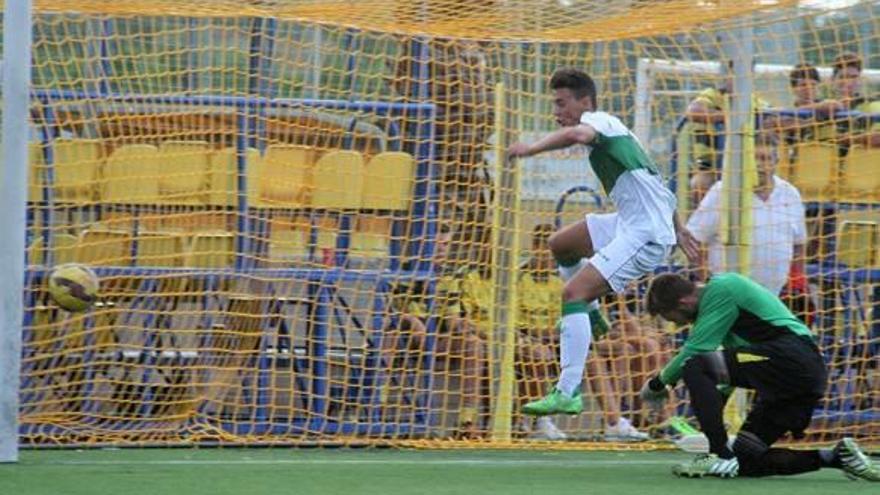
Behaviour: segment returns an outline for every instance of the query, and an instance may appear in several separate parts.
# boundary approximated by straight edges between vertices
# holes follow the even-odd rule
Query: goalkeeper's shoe
[[[673,474],[680,477],[695,478],[700,478],[708,476],[713,476],[723,478],[733,478],[737,476],[739,467],[738,461],[735,457],[730,459],[723,459],[714,454],[703,454],[698,456],[690,462],[675,465],[672,470]]]
[[[841,463],[841,466],[846,476],[853,480],[861,479],[876,482],[880,481],[880,466],[875,465],[868,455],[861,450],[855,440],[851,438],[844,438],[835,446],[835,452]]]
[[[556,389],[555,389],[542,399],[525,404],[521,410],[525,414],[535,416],[543,416],[557,414],[564,414],[575,415],[580,414],[583,410],[583,405],[581,395],[577,394],[570,396]]]

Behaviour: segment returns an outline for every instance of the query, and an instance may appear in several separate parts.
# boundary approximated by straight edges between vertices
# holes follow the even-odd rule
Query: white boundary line
[[[526,466],[587,467],[591,466],[614,467],[629,467],[633,465],[672,465],[674,460],[630,460],[626,459],[614,460],[591,460],[531,459],[489,460],[488,459],[399,459],[395,460],[365,459],[278,459],[260,460],[250,459],[228,460],[146,460],[142,461],[130,460],[82,460],[35,462],[35,464],[50,465],[80,466],[151,465],[183,466],[212,465],[434,465],[491,466]]]

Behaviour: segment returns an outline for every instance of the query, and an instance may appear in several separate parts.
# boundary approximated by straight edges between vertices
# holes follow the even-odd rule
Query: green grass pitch
[[[688,495],[765,494],[780,495],[877,494],[877,485],[847,480],[838,470],[825,470],[800,476],[757,479],[678,479],[670,474],[670,465],[689,458],[687,454],[664,452],[575,452],[472,450],[450,451],[367,449],[224,449],[29,450],[22,451],[17,464],[0,464],[0,495],[114,495],[333,494],[371,494],[382,495],[435,494],[646,495],[663,494]]]

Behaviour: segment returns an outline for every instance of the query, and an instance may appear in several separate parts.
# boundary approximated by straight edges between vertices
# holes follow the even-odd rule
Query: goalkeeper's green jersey
[[[689,358],[697,354],[715,351],[722,346],[726,349],[734,349],[773,339],[787,333],[812,337],[810,330],[791,312],[775,294],[744,276],[734,273],[722,273],[713,276],[704,287],[699,298],[696,320],[684,344],[678,353],[661,371],[660,378],[663,383],[669,385],[675,384],[681,378],[683,366]]]

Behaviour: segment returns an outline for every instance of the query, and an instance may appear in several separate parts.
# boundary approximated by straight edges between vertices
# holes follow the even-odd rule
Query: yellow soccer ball
[[[96,301],[99,288],[99,278],[92,269],[85,265],[73,263],[56,266],[49,275],[48,288],[51,299],[61,308],[70,312],[79,312],[88,309]]]

